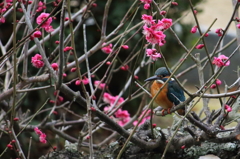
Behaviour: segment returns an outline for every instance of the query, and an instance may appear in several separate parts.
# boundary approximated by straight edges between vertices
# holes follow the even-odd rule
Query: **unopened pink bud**
[[[220,129],[222,130],[226,130],[225,129],[223,125],[220,125]]]
[[[72,67],[70,71],[72,72],[75,72],[77,69],[75,66],[73,69]]]
[[[62,96],[58,96],[58,100],[61,102],[63,102],[64,98]]]
[[[216,88],[216,84],[212,84],[210,87],[211,89],[215,89]]]
[[[160,15],[166,15],[166,11],[162,11],[161,10]]]
[[[49,100],[49,103],[55,103],[55,101],[53,100]]]
[[[57,111],[53,111],[53,114],[57,115],[59,113]]]
[[[98,4],[94,3],[93,2],[92,7],[97,7],[97,5]]]
[[[58,64],[56,63],[52,63],[51,66],[53,69],[54,70],[58,70]]]
[[[36,31],[33,33],[33,37],[36,38],[40,38],[42,35],[41,31]]]
[[[181,149],[185,149],[186,147],[187,146],[183,145],[182,144]]]
[[[195,27],[192,27],[191,32],[192,33],[196,33],[197,29],[197,26],[193,26]]]
[[[80,80],[76,80],[75,83],[75,85],[80,85],[81,83],[81,81]]]
[[[221,80],[217,79],[216,82],[217,85],[221,85],[222,84]]]
[[[9,144],[7,146],[9,149],[13,149],[13,146],[10,144]]]
[[[66,77],[68,75],[65,73],[63,73],[63,77]]]
[[[20,119],[17,117],[16,117],[12,120],[17,121]]]
[[[170,4],[177,6],[179,4],[177,2],[173,2]]]
[[[150,10],[150,4],[146,3],[145,5],[144,3],[144,9],[148,10],[149,8]]]
[[[122,45],[122,48],[125,49],[129,49],[129,46],[127,45]]]
[[[195,47],[197,49],[202,49],[204,46],[204,44],[200,44]]]
[[[240,29],[240,24],[235,25],[238,26],[236,27]]]
[[[154,122],[154,124],[152,124],[152,127],[155,128],[157,126]]]
[[[136,79],[138,79],[140,78],[136,75],[135,74],[134,79],[138,80]]]

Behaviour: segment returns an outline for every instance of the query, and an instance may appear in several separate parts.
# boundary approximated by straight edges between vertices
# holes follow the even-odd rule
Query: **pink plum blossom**
[[[171,27],[172,25],[172,19],[164,18],[160,21],[162,22],[164,26],[164,30],[165,30]]]
[[[43,67],[44,66],[44,62],[42,60],[42,56],[39,54],[37,54],[31,58],[31,62],[34,67],[39,68]]]
[[[39,137],[40,142],[45,143],[47,143],[46,136],[45,132],[44,134],[43,132]]]
[[[44,134],[40,129],[37,128],[39,127],[35,127],[34,130],[37,135],[39,135],[39,138],[40,142],[45,143],[47,143],[46,136],[45,132]]]
[[[37,10],[35,11],[40,12],[43,10],[47,8],[46,7],[45,3],[44,3],[40,1],[39,1]]]
[[[231,112],[232,110],[232,109],[229,105],[225,105],[225,109],[227,112]]]
[[[49,33],[54,31],[53,27],[50,25],[44,28],[46,32],[48,32]]]
[[[144,24],[143,30],[144,28],[143,34],[144,34],[147,41],[152,44],[159,44],[161,47],[165,42],[165,36],[166,38],[165,33],[164,35],[162,31],[155,31],[151,26],[150,28],[145,25]]]
[[[34,130],[36,134],[41,135],[42,134],[41,130],[37,127],[35,127]]]
[[[83,84],[85,85],[89,83],[89,79],[85,76],[84,77],[82,80]]]
[[[103,96],[103,101],[106,103],[111,103],[114,97],[112,96],[108,93],[104,93]]]
[[[84,77],[82,80],[77,80],[75,81],[75,85],[80,85],[82,81],[84,85],[88,84],[89,83],[89,79],[85,76]]]
[[[146,111],[147,111],[146,115],[145,116],[139,124],[138,126],[139,126],[145,123],[145,121],[150,119],[151,117],[151,111],[152,113],[151,109],[147,109],[149,110],[144,110],[141,114],[139,118],[139,119],[143,116]],[[136,126],[138,122],[138,120],[137,120],[133,122],[133,125]]]
[[[103,100],[106,104],[107,103],[111,105],[109,106],[104,107],[104,111],[105,113],[109,112],[112,108],[113,110],[114,103],[116,102],[116,107],[117,106],[124,102],[124,100],[121,96],[120,98],[117,96],[113,96],[108,93],[105,92],[103,95]],[[111,117],[114,118],[120,126],[124,126],[128,121],[130,121],[131,118],[130,115],[127,110],[118,109],[115,113],[114,116]],[[116,101],[117,99],[118,99],[117,103]]]
[[[107,86],[106,85],[105,83],[100,83],[102,82],[97,80],[95,81],[94,82],[94,86],[98,88],[99,89],[103,89]]]
[[[124,102],[124,100],[121,96],[119,99],[118,98],[119,97],[117,96],[113,96],[108,93],[105,92],[103,95],[103,101],[106,103],[108,103],[112,106],[115,102],[117,99],[118,99],[118,100],[117,103],[116,104],[117,106]]]
[[[139,0],[143,3],[152,3],[152,0]]]
[[[146,55],[152,59],[154,61],[155,61],[159,58],[161,58],[161,56],[159,52],[158,54],[156,49],[146,49]]]
[[[145,22],[147,19],[147,23],[151,23],[151,25],[149,24],[147,25],[146,23],[143,27],[143,34],[144,34],[147,41],[152,44],[157,44],[161,46],[165,44],[165,39],[166,35],[163,32],[163,30],[165,30],[172,26],[172,19],[163,18],[162,20],[158,20],[158,22],[157,23],[149,17],[150,18],[144,18]]]
[[[0,17],[0,23],[5,23],[5,18],[4,17]]]
[[[230,61],[228,57],[224,55],[220,55],[219,57],[214,57],[214,59],[212,63],[213,64],[219,67],[225,66],[229,66],[230,65]]]
[[[114,114],[117,119],[117,123],[121,126],[123,126],[128,122],[129,122],[131,118],[129,112],[126,110],[119,109],[114,113],[116,114]]]
[[[7,11],[6,7],[5,9],[4,7],[1,11],[1,13],[3,13]]]
[[[109,54],[112,52],[112,44],[108,44],[110,45],[104,47],[101,49],[104,53]],[[103,43],[103,47],[105,44],[107,43]]]
[[[140,0],[143,4],[144,2],[144,9],[147,9],[145,10],[150,9],[150,3],[152,3],[152,0]]]
[[[51,15],[48,13],[41,13],[37,18],[36,20],[37,24],[41,24],[46,18],[47,20],[40,26],[43,28],[50,26],[50,25],[52,22],[52,17],[48,17]]]
[[[218,35],[218,36],[222,36],[223,34],[223,30],[220,28],[219,28],[215,30],[215,33],[219,34]]]
[[[150,15],[143,14],[141,19],[143,19],[143,22],[148,25],[150,25],[156,22],[155,21],[154,19],[153,21],[153,17]]]

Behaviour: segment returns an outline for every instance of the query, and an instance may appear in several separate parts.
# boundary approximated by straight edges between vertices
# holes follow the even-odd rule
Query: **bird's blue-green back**
[[[184,91],[182,89],[174,79],[171,79],[168,83],[168,91],[167,93],[168,99],[176,105],[177,105],[181,102],[180,101],[182,102],[185,101]],[[162,80],[165,82],[168,78],[163,78]]]

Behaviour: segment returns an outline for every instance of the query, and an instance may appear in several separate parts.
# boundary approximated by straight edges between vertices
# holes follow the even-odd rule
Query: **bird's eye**
[[[163,75],[158,75],[158,77],[163,78]]]

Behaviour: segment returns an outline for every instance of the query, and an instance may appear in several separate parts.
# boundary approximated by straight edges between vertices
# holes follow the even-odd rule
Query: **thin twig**
[[[32,137],[30,137],[29,142],[28,152],[27,159],[30,159],[31,146],[32,142]]]
[[[59,65],[58,80],[56,84],[56,89],[59,89],[62,83],[63,79],[62,80],[63,74],[63,68],[65,63],[64,56],[64,51],[63,53],[64,45],[64,31],[65,25],[64,27],[65,16],[64,18],[65,14],[65,8],[66,8],[65,4],[65,0],[63,0],[62,3],[61,13],[60,24],[59,41],[60,41],[59,46]]]

